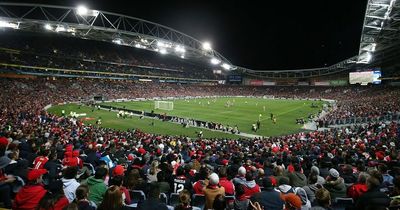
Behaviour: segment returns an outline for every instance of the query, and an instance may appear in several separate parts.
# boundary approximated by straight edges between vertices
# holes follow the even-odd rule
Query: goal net
[[[166,110],[173,110],[174,105],[172,101],[155,101],[155,109]]]

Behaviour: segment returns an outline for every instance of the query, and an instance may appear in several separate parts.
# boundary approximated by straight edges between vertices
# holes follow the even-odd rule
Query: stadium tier
[[[390,0],[368,0],[358,55],[328,66],[310,69],[284,70],[253,70],[235,65],[213,49],[209,42],[201,43],[197,39],[168,27],[145,20],[79,6],[75,8],[60,6],[11,3],[0,3],[0,208],[23,210],[134,210],[289,210],[400,209],[400,88],[398,66],[398,28],[400,1]],[[265,62],[274,62],[272,58],[265,56]]]

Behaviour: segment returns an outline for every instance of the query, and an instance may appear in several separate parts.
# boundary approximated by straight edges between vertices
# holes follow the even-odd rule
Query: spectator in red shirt
[[[246,182],[244,184],[245,196],[249,198],[253,195],[257,193],[261,192],[259,185],[255,182],[253,173],[251,172],[247,172],[246,175]]]
[[[357,183],[354,184],[349,187],[347,191],[347,196],[353,198],[354,201],[356,201],[360,196],[366,192],[367,192],[368,188],[366,184],[366,181],[369,176],[366,172],[361,172],[358,177],[358,179]]]
[[[221,167],[218,174],[220,178],[219,183],[219,185],[224,187],[225,189],[225,193],[227,196],[231,196],[235,194],[235,188],[233,184],[230,180],[227,179],[227,168],[225,167]]]
[[[12,209],[19,210],[36,210],[38,206],[40,201],[46,193],[47,191],[44,187],[42,183],[42,175],[48,172],[44,169],[33,169],[28,172],[27,176],[28,182],[16,195],[14,200],[13,207]],[[68,199],[67,202],[68,204]]]
[[[38,169],[44,169],[44,165],[46,164],[49,159],[48,157],[49,153],[49,150],[45,150],[38,153],[41,154],[37,157],[35,159],[33,163],[33,168]]]
[[[39,204],[39,209],[42,210],[52,209],[53,210],[61,210],[69,204],[69,202],[67,198],[64,194],[63,187],[63,183],[60,179],[48,185],[48,191],[40,201]]]

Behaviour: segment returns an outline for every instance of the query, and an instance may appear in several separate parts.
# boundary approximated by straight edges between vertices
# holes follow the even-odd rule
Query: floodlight
[[[157,46],[160,47],[165,47],[165,46],[164,42],[160,41],[157,41]]]
[[[44,28],[47,30],[53,30],[52,26],[49,24],[45,24]]]
[[[179,56],[183,59],[186,57],[183,55]]]
[[[215,58],[212,58],[211,61],[212,64],[217,65],[221,63],[221,61]]]
[[[167,53],[166,49],[163,48],[158,51],[162,54],[167,54]]]
[[[178,45],[175,47],[175,51],[178,52],[182,52],[182,53],[186,52],[185,48],[182,46]]]
[[[65,27],[61,25],[58,25],[56,29],[54,30],[57,32],[61,32],[66,31]]]
[[[225,63],[223,65],[222,63],[222,67],[227,70],[229,70],[231,67],[229,64]]]
[[[122,40],[118,38],[113,40],[112,41],[112,42],[120,45],[122,44]]]
[[[84,16],[88,14],[88,10],[85,6],[81,5],[77,7],[76,11],[78,15]]]
[[[208,42],[204,42],[203,45],[203,49],[206,50],[211,50],[211,44]]]
[[[19,23],[15,24],[17,23],[15,23],[4,21],[0,21],[0,28],[9,28],[18,29],[19,27]]]
[[[370,62],[372,58],[372,54],[368,52],[366,56],[366,59],[365,59],[368,64]]]

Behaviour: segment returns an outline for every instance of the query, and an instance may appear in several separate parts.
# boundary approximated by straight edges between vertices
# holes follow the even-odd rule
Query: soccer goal
[[[174,106],[173,102],[171,101],[155,101],[155,109],[166,110],[173,110]]]

